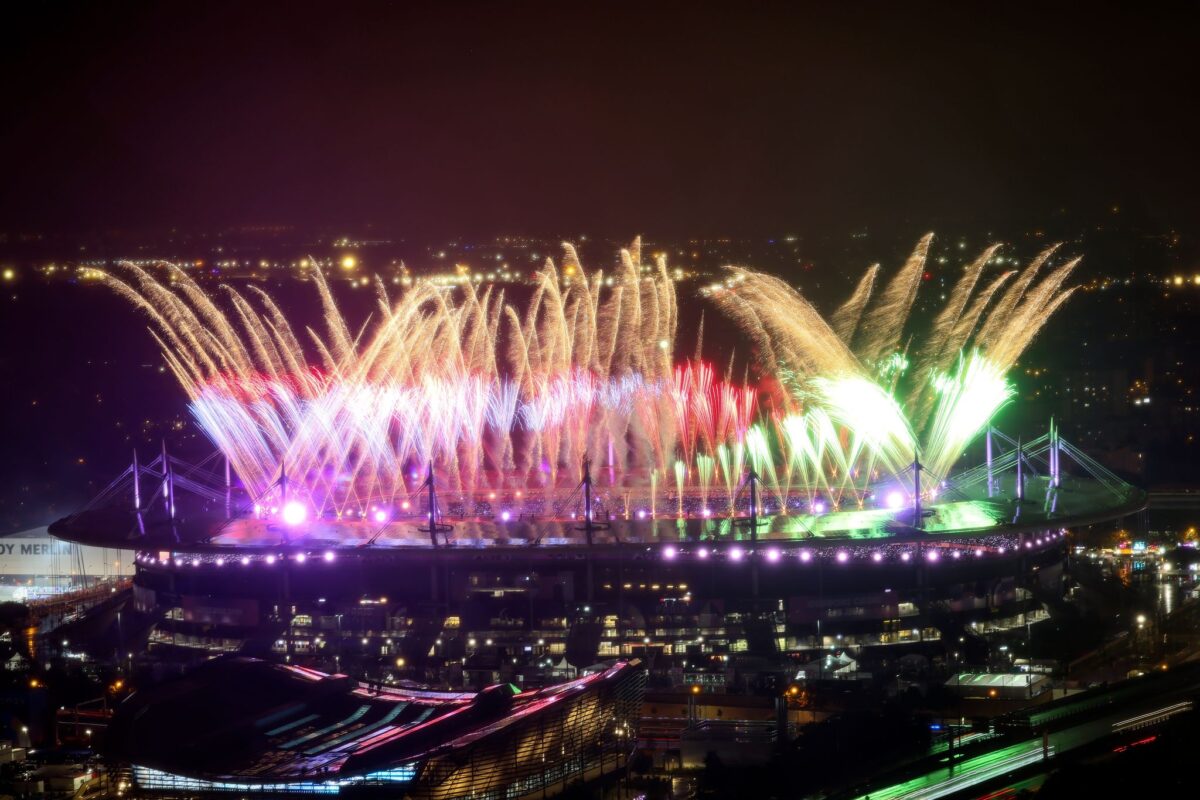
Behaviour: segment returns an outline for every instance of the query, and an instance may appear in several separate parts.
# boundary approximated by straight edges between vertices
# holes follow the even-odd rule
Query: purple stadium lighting
[[[886,504],[889,509],[894,510],[900,509],[904,504],[904,498],[902,493],[897,490],[891,490],[886,496]]]
[[[812,504],[811,508],[811,512],[818,515],[825,513],[826,509],[826,505],[823,501],[817,500]]]
[[[243,556],[241,560],[241,564],[244,566],[248,566],[250,563],[250,558],[247,556]]]
[[[388,514],[386,510],[382,509],[379,509],[374,512],[374,519],[376,523],[382,524],[388,521]]]
[[[800,551],[799,556],[801,562],[805,563],[809,563],[812,558],[812,551],[805,549]]]
[[[298,553],[295,558],[297,563],[305,563],[306,559],[306,553]]]
[[[779,549],[775,547],[767,548],[766,555],[768,562],[777,563],[780,559],[781,554]]]
[[[304,523],[308,516],[306,507],[300,501],[290,501],[284,505],[282,512],[282,519],[287,525],[296,526]]]
[[[731,561],[740,561],[744,555],[744,550],[738,546],[734,546],[727,552]]]
[[[836,555],[836,559],[838,563],[842,564],[846,563],[849,559],[849,553],[845,551],[838,551]]]
[[[707,548],[701,547],[697,552],[697,557],[702,560],[707,559],[709,552]]]
[[[911,554],[907,551],[902,553],[900,557],[903,562],[908,562],[911,558]]]
[[[663,556],[665,560],[674,560],[677,555],[677,551],[675,547],[671,545],[667,545],[663,550]]]
[[[324,554],[324,560],[328,563],[334,561],[335,555],[333,551],[326,550]]]
[[[878,551],[874,551],[871,557],[873,562],[880,563],[883,559],[882,553]]]
[[[937,562],[940,558],[940,554],[935,550],[931,550],[927,552],[926,558],[930,562]]]
[[[271,554],[266,556],[265,561],[267,565],[272,565],[275,563],[276,559],[275,555]]]

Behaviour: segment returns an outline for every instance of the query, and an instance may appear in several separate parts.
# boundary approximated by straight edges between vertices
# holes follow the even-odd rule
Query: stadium
[[[773,277],[738,268],[700,292],[754,342],[758,382],[736,381],[701,358],[677,359],[677,277],[662,258],[644,264],[639,241],[623,252],[614,275],[584,271],[573,248],[536,274],[532,294],[521,310],[490,287],[418,283],[396,300],[380,282],[378,321],[353,335],[319,269],[312,273],[326,326],[307,347],[269,294],[232,290],[224,310],[184,269],[167,266],[162,279],[137,266],[109,276],[113,287],[149,316],[167,362],[188,395],[194,417],[218,451],[193,465],[168,452],[133,462],[89,507],[52,525],[53,536],[81,543],[136,550],[134,611],[144,617],[149,647],[183,660],[234,652],[340,669],[350,663],[384,680],[415,678],[448,686],[543,685],[607,659],[641,657],[659,681],[725,682],[741,655],[802,658],[841,648],[877,653],[936,647],[979,659],[987,634],[1023,627],[1061,597],[1067,529],[1139,511],[1146,498],[1060,436],[1051,421],[1037,436],[1009,438],[992,421],[1015,394],[1005,375],[1070,291],[1061,289],[1076,262],[1045,270],[1053,247],[1020,271],[994,272],[995,247],[968,264],[923,334],[911,318],[930,243],[927,236],[887,284],[876,290],[876,266],[827,320],[800,293]]]

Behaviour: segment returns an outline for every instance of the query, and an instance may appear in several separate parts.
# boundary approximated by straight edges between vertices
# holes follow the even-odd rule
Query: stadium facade
[[[738,654],[806,657],[833,648],[894,654],[949,639],[986,652],[981,636],[1028,625],[1062,597],[1069,528],[1125,515],[1144,507],[1145,493],[1123,483],[1059,439],[1043,437],[960,473],[923,506],[893,508],[882,497],[848,509],[795,511],[756,498],[717,517],[703,512],[668,518],[596,513],[588,485],[576,511],[546,518],[508,512],[505,496],[495,498],[484,514],[433,496],[402,514],[292,520],[237,509],[216,475],[205,485],[201,470],[142,465],[139,480],[161,487],[154,499],[134,510],[120,487],[87,510],[56,523],[51,532],[64,539],[136,549],[133,608],[146,623],[149,646],[168,658],[200,659],[221,653],[242,653],[396,680],[406,678],[464,687],[511,681],[523,686],[543,685],[606,659],[641,657],[660,681],[722,684]]]

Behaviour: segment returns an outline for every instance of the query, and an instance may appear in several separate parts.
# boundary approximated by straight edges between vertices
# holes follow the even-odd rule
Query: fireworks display
[[[879,267],[867,271],[849,300],[826,321],[805,297],[776,277],[734,268],[730,280],[708,290],[717,305],[733,317],[758,346],[765,370],[780,377],[786,388],[780,395],[786,414],[818,415],[811,426],[794,423],[792,427],[825,429],[828,417],[842,434],[844,465],[852,474],[864,467],[874,476],[877,470],[895,473],[918,458],[935,479],[944,478],[969,444],[1013,394],[1005,375],[1056,309],[1068,299],[1073,290],[1061,288],[1079,261],[1071,260],[1038,280],[1038,274],[1057,248],[1047,248],[1022,270],[1002,273],[977,291],[982,274],[998,247],[989,248],[966,267],[926,332],[909,321],[924,271],[932,234],[923,237],[905,264],[876,297],[873,290]]]
[[[994,247],[967,266],[925,334],[910,329],[910,314],[922,276],[931,237],[925,237],[904,266],[877,295],[878,266],[868,271],[849,300],[826,321],[800,293],[775,277],[739,268],[705,293],[755,341],[769,389],[742,384],[699,359],[675,359],[678,312],[675,283],[663,258],[646,265],[639,241],[624,251],[614,274],[586,270],[569,244],[559,265],[547,260],[527,301],[517,306],[496,286],[448,288],[419,280],[395,299],[377,279],[377,312],[361,330],[351,330],[319,268],[310,271],[323,309],[324,330],[297,330],[272,298],[255,286],[245,293],[225,284],[220,302],[178,267],[168,265],[166,281],[130,264],[107,276],[112,286],[148,314],[164,357],[188,394],[196,421],[225,455],[252,498],[265,498],[286,474],[292,500],[317,514],[386,514],[407,506],[431,465],[440,492],[470,515],[500,496],[509,507],[553,515],[579,482],[581,462],[589,460],[600,504],[610,513],[727,514],[737,507],[749,469],[758,474],[765,504],[777,511],[861,506],[878,481],[896,477],[919,457],[927,472],[940,479],[1013,392],[1004,375],[1069,291],[1061,288],[1075,261],[1037,278],[1052,249],[1018,273],[1004,273],[977,289]]]

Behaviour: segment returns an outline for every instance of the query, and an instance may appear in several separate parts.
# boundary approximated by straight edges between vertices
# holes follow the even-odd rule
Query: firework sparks
[[[614,274],[586,270],[573,247],[565,244],[561,270],[547,259],[527,303],[519,309],[498,290],[467,285],[453,292],[419,280],[394,300],[378,280],[376,320],[356,333],[344,318],[320,269],[312,271],[324,319],[323,329],[297,332],[270,296],[256,288],[245,294],[224,285],[225,303],[209,295],[182,269],[168,266],[166,282],[128,264],[107,280],[148,315],[166,361],[188,394],[194,418],[234,467],[252,498],[266,495],[285,469],[296,496],[317,514],[361,512],[409,502],[431,464],[440,488],[461,498],[542,497],[544,510],[578,481],[578,464],[586,459],[604,466],[599,481],[626,515],[634,508],[690,513],[684,497],[697,496],[697,513],[736,512],[748,467],[758,474],[769,502],[785,514],[792,502],[839,504],[847,494],[860,504],[873,479],[902,472],[919,455],[932,475],[944,478],[962,451],[1013,393],[1003,376],[1070,291],[1061,289],[1076,261],[1036,278],[1054,250],[1046,250],[1016,277],[1001,274],[976,292],[995,247],[968,265],[913,357],[900,350],[931,242],[927,236],[876,300],[877,265],[868,270],[847,302],[827,322],[802,295],[779,279],[739,268],[714,296],[716,303],[753,338],[775,380],[765,407],[757,388],[719,379],[700,358],[675,363],[678,299],[664,259],[643,265],[640,241],[623,251]]]

